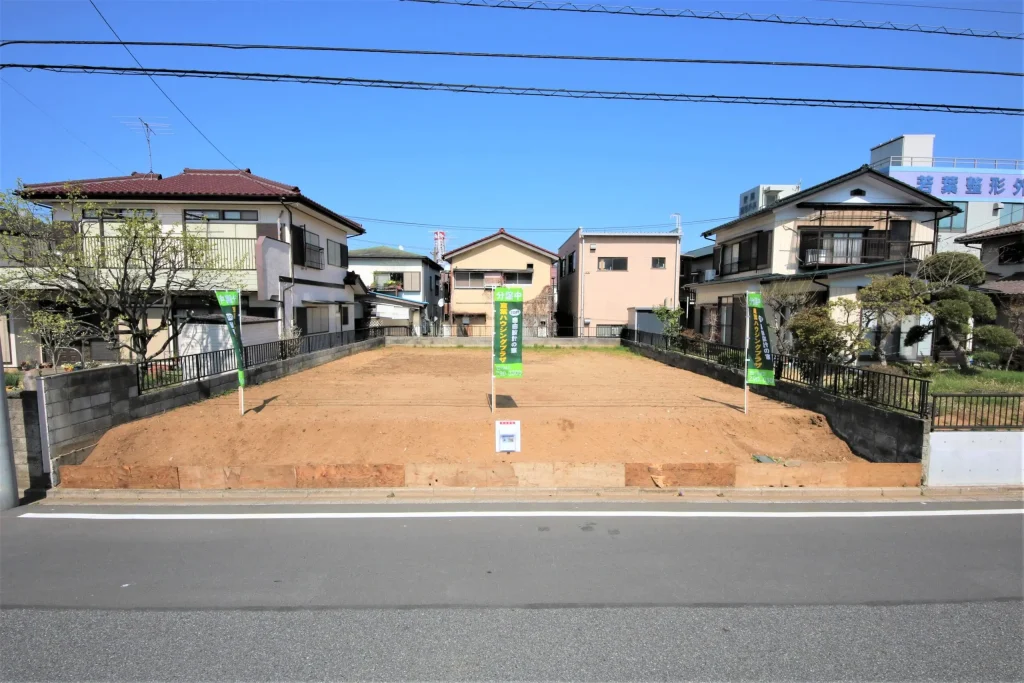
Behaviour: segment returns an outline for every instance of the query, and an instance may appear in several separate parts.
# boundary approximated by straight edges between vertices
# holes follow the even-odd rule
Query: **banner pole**
[[[745,299],[744,313],[745,323],[745,334],[744,332],[745,347],[743,367],[744,379],[744,414],[748,414],[748,370],[747,366],[749,354],[750,311],[749,306],[749,292],[745,292]]]
[[[244,375],[245,369],[245,360],[244,343],[242,339],[241,306],[241,290],[237,290],[238,300],[238,318],[236,322],[237,326],[239,343],[241,350],[242,366],[239,371]],[[244,416],[244,384],[240,384],[239,389],[239,404],[240,416]]]
[[[491,393],[490,408],[491,413],[494,413],[495,407],[495,393],[494,360],[494,349],[495,333],[497,322],[497,318],[494,314],[494,294],[495,290],[493,287],[489,290],[492,292],[492,299],[490,308],[492,313],[492,335],[490,352],[491,360],[491,384],[490,391]]]

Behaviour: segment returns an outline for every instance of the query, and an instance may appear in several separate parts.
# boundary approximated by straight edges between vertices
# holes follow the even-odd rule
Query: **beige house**
[[[680,235],[678,231],[654,233],[591,231],[580,228],[559,249],[557,321],[560,336],[616,336],[629,321],[629,308],[665,306],[674,308],[678,305]]]
[[[711,273],[686,286],[694,293],[695,314],[691,319],[691,327],[711,339],[734,346],[743,346],[745,293],[759,291],[770,283],[815,293],[822,304],[833,298],[855,298],[858,289],[870,283],[871,276],[914,272],[918,262],[936,252],[936,222],[960,211],[956,206],[865,166],[814,186],[703,233],[715,241]],[[930,352],[930,340],[907,349],[894,337],[888,351],[912,358]],[[902,335],[917,321],[908,321],[903,327]]]
[[[448,333],[455,335],[490,335],[493,322],[492,293],[489,288],[496,285],[522,288],[524,293],[524,316],[527,336],[547,336],[553,320],[555,289],[551,278],[552,265],[557,259],[556,254],[501,230],[495,233],[447,252],[442,258],[451,265],[449,276],[449,300],[446,306]]]

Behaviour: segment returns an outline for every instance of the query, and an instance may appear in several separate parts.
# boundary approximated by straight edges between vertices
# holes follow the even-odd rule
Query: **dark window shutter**
[[[746,270],[750,269],[751,253],[752,240],[743,240],[739,246],[739,270]]]
[[[346,242],[340,245],[340,267],[348,269],[349,265],[349,250]]]
[[[307,334],[308,327],[307,320],[307,309],[303,307],[296,307],[293,309],[294,313],[293,325],[300,329],[302,335]]]
[[[722,246],[715,246],[713,253],[713,267],[718,274],[722,272]]]
[[[305,256],[306,252],[305,245],[305,230],[298,226],[293,225],[291,228],[292,259],[294,264],[304,266],[305,264]]]
[[[731,339],[728,343],[734,347],[744,347],[745,320],[744,315],[746,314],[745,305],[745,297],[736,296],[732,304],[732,322]]]
[[[756,268],[770,267],[771,263],[771,231],[765,231],[758,234],[757,251],[757,261]]]

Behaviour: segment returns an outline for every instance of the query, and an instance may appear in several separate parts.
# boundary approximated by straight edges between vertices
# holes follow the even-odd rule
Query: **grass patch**
[[[950,369],[935,373],[931,378],[932,382],[931,393],[1024,393],[1024,372],[987,369],[974,369],[966,371],[955,369]]]
[[[582,351],[607,353],[618,354],[628,354],[632,352],[630,348],[622,346],[579,346],[565,347],[557,345],[547,346],[536,346],[524,345],[525,351],[556,355],[561,354],[567,354]]]

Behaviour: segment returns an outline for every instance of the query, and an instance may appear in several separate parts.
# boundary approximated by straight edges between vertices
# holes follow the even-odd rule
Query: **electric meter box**
[[[521,452],[521,423],[517,420],[500,420],[495,422],[496,446],[496,452]]]

